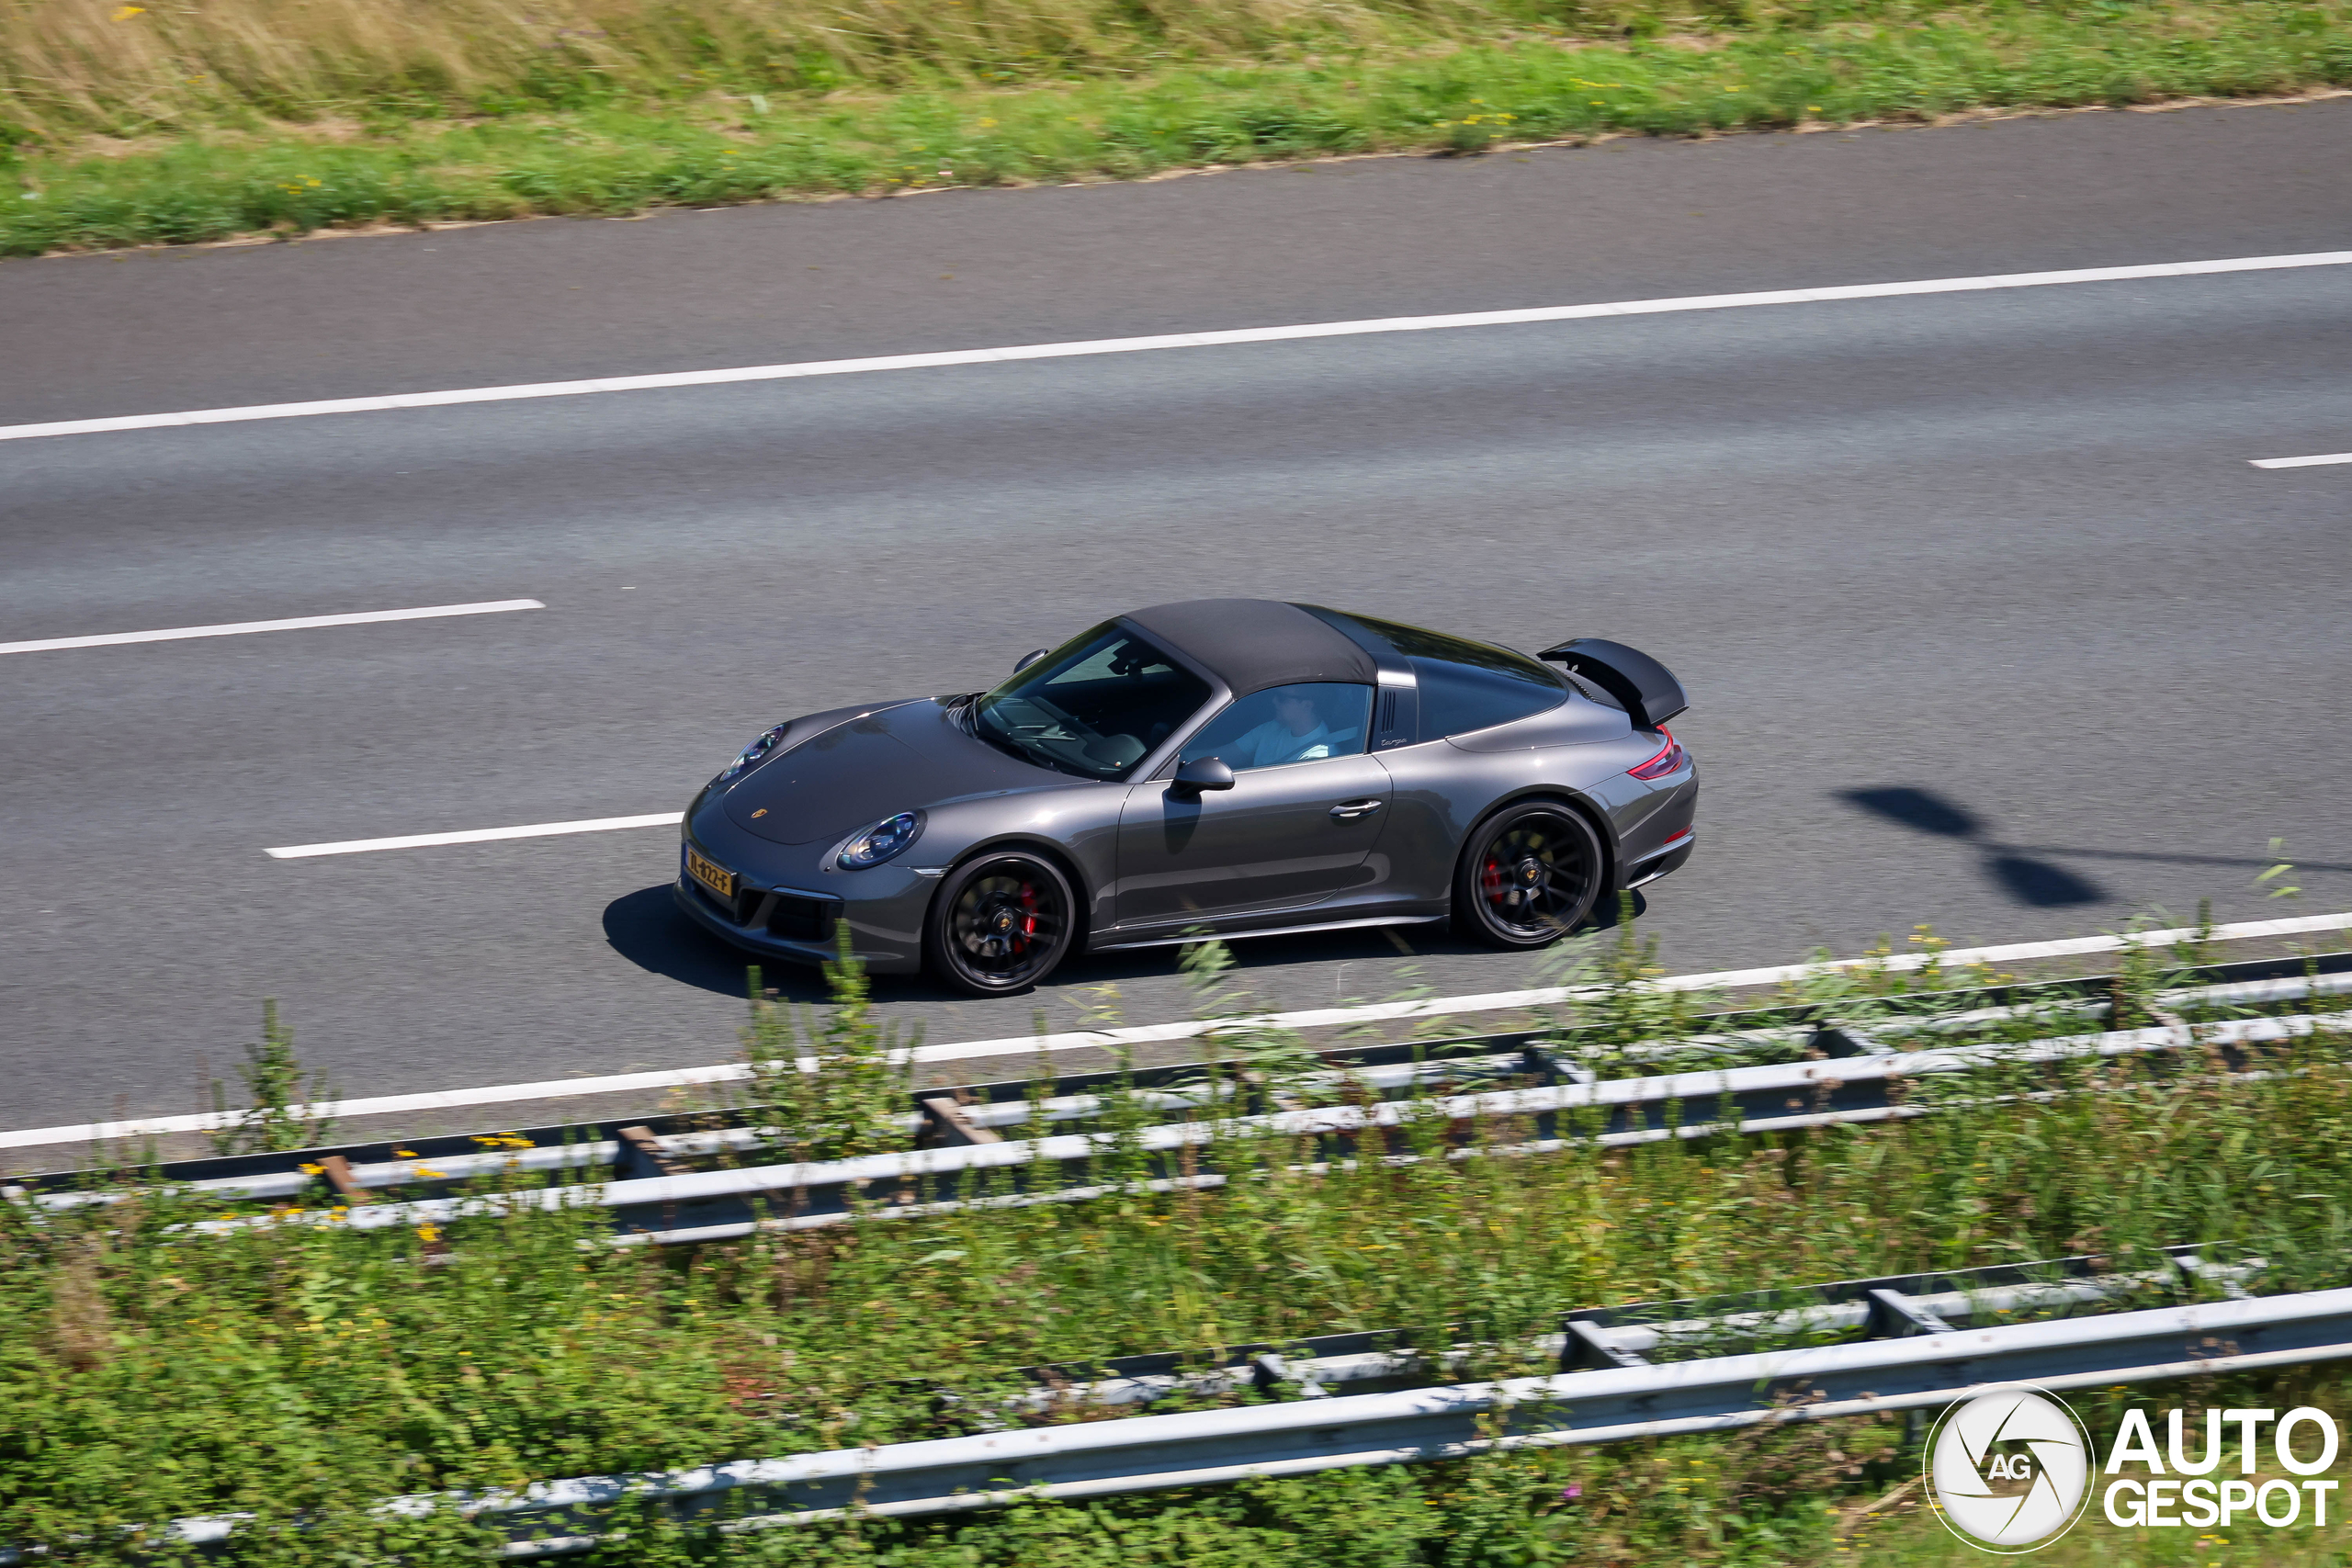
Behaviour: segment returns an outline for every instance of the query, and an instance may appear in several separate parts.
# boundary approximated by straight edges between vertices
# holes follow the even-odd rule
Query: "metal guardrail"
[[[1057,1392],[1055,1402],[1027,1413],[1046,1422],[956,1437],[659,1472],[571,1478],[494,1494],[406,1495],[379,1506],[384,1513],[413,1517],[455,1510],[503,1532],[508,1559],[574,1554],[596,1547],[622,1510],[645,1510],[738,1532],[845,1515],[936,1516],[1039,1498],[1075,1499],[1532,1448],[1590,1444],[1931,1407],[2007,1382],[2062,1391],[2352,1359],[2352,1288],[2256,1298],[2244,1290],[2263,1264],[2216,1265],[2183,1247],[2157,1271],[2097,1278],[2081,1258],[1773,1292],[1704,1318],[1677,1317],[1681,1306],[1569,1314],[1559,1334],[1519,1349],[1558,1359],[1559,1372],[1335,1395],[1352,1368],[1379,1359],[1378,1378],[1440,1375],[1475,1346],[1422,1352],[1355,1348],[1359,1335],[1298,1345],[1288,1358],[1264,1350],[1187,1378],[1147,1379],[1148,1395],[1259,1395],[1212,1409],[1069,1421],[1078,1403],[1134,1404],[1128,1378]],[[2029,1322],[1996,1321],[2022,1313],[2110,1305],[2169,1287],[2228,1297]],[[229,1539],[246,1515],[177,1520],[166,1532],[177,1543],[199,1547]],[[1723,1343],[1857,1333],[1849,1342],[1722,1351]],[[1651,1354],[1694,1346],[1719,1348],[1687,1359],[1651,1361]]]
[[[2327,1023],[2328,1018],[2300,1014],[2119,1031],[2012,1043],[1962,1045],[1595,1081],[1588,1071],[1576,1080],[1531,1089],[1226,1115],[1142,1127],[1126,1146],[1152,1167],[1149,1188],[1217,1187],[1226,1178],[1213,1168],[1218,1142],[1252,1134],[1379,1145],[1419,1117],[1463,1122],[1497,1118],[1533,1118],[1537,1137],[1510,1152],[1541,1153],[1577,1139],[1615,1145],[1731,1131],[1767,1132],[1923,1115],[1927,1108],[1899,1101],[1896,1094],[1915,1081],[1993,1066],[2284,1043]],[[1080,1133],[886,1154],[830,1162],[778,1164],[528,1190],[191,1222],[191,1233],[218,1235],[265,1224],[332,1224],[356,1230],[435,1224],[497,1213],[595,1206],[613,1211],[626,1239],[668,1243],[709,1242],[767,1229],[807,1229],[868,1214],[905,1218],[968,1203],[1012,1204],[1084,1200],[1107,1190],[1091,1182],[1094,1164],[1119,1145],[1102,1134]],[[1186,1149],[1208,1170],[1179,1175]],[[1559,1120],[1588,1123],[1559,1136]],[[869,1204],[868,1194],[902,1201]]]
[[[1418,1023],[1424,1030],[1437,1021],[1483,1013],[1535,1011],[1604,998],[1614,987],[1581,984],[1478,995],[1431,997],[1262,1014],[900,1047],[887,1053],[892,1065],[922,1066],[998,1057],[1038,1058],[1069,1051],[1104,1052],[1117,1057],[1139,1048],[1215,1038],[1235,1029],[1293,1032]],[[1750,991],[1860,971],[1896,976],[1939,970],[1944,977],[1994,966],[2168,949],[2211,951],[2218,944],[2320,936],[2352,929],[2352,910],[2329,914],[1964,949],[1923,950],[1736,971],[1656,976],[1641,983],[1649,995]],[[300,1118],[368,1118],[443,1113],[465,1106],[485,1107],[745,1083],[756,1076],[748,1063],[738,1062],[693,1067],[328,1100],[288,1108]],[[75,1125],[0,1130],[0,1156],[10,1150],[79,1145],[135,1150],[141,1140],[175,1134],[218,1133],[238,1113],[216,1111],[186,1115],[154,1115]],[[2189,966],[2210,979],[2302,973],[2312,953]],[[2099,985],[2098,976],[2004,982],[1984,988],[2015,993]],[[2316,954],[2321,966],[2341,965],[2352,953]],[[356,1149],[322,1150],[360,1159]],[[801,1057],[798,1066],[813,1071],[816,1058]],[[1938,988],[1949,999],[1958,988]]]
[[[332,1182],[338,1196],[309,1213],[279,1213],[274,1219],[370,1225],[446,1220],[513,1203],[613,1205],[629,1235],[680,1243],[743,1234],[790,1193],[791,1225],[834,1223],[853,1213],[852,1190],[918,1182],[936,1188],[933,1202],[895,1205],[888,1213],[914,1215],[956,1201],[959,1178],[1013,1165],[1080,1165],[1102,1145],[1088,1134],[1025,1140],[984,1155],[946,1151],[824,1166],[756,1163],[783,1141],[775,1129],[756,1124],[672,1130],[618,1123],[364,1148],[185,1163],[162,1172],[186,1196],[224,1201],[300,1201]],[[1980,1060],[2116,1050],[2161,1051],[2188,1043],[2181,1032],[2111,1032],[2014,1045],[1904,1049],[1948,1033],[1991,1031],[2025,1014],[2048,1023],[2112,1011],[2084,982],[2034,987],[2029,1001],[1930,1016],[1889,1015],[1864,1028],[1819,1015],[1792,1022],[1785,1009],[1723,1015],[1720,1023],[1767,1022],[1676,1041],[1611,1049],[1621,1060],[1718,1058],[1724,1067],[1593,1084],[1576,1045],[1534,1032],[1326,1053],[1332,1066],[1260,1100],[1393,1097],[1506,1078],[1545,1085],[1512,1100],[1450,1093],[1441,1101],[1448,1115],[1606,1114],[1605,1143],[1720,1131],[1719,1105],[1728,1096],[1745,1131],[1766,1131],[1915,1113],[1892,1103],[1889,1086],[1909,1076],[1953,1071]],[[1057,1081],[1053,1094],[1032,1100],[1026,1085],[979,1086],[982,1098],[925,1090],[904,1122],[910,1140],[987,1145],[1030,1123],[1084,1124],[1103,1113],[1102,1075]],[[1147,1134],[1147,1152],[1158,1155],[1203,1139],[1200,1127],[1351,1138],[1375,1126],[1395,1126],[1396,1112],[1316,1123],[1311,1112],[1231,1116],[1244,1087],[1231,1078],[1203,1084],[1198,1066],[1152,1069],[1126,1088],[1139,1110],[1193,1122],[1193,1134]],[[2165,992],[2154,999],[2160,1015],[2285,1004],[2352,992],[2352,972],[2235,980]],[[0,1195],[48,1211],[119,1201],[137,1188],[71,1189],[62,1176],[0,1189]],[[609,1169],[616,1179],[548,1188],[536,1194],[462,1195],[470,1180]],[[2267,1038],[2259,1020],[2199,1025],[2199,1043],[2239,1043]],[[394,1203],[377,1201],[385,1191],[420,1187],[449,1195]],[[1080,1172],[1065,1171],[1057,1185],[1066,1199],[1090,1195]],[[1826,1053],[1871,1058],[1877,1066],[1786,1060]],[[1055,1186],[1024,1170],[1027,1201],[1042,1201]],[[1672,1101],[1684,1104],[1681,1126],[1664,1125]],[[694,1171],[691,1164],[716,1158],[736,1168]],[[1737,1066],[1760,1055],[1783,1059],[1766,1066]],[[200,1227],[214,1232],[242,1224],[231,1219]]]
[[[621,1175],[650,1173],[630,1168],[650,1160],[684,1160],[729,1156],[773,1145],[755,1129],[766,1108],[752,1104],[729,1112],[695,1111],[287,1151],[174,1160],[153,1172],[184,1191],[229,1201],[295,1200],[328,1186],[314,1168],[339,1156],[354,1182],[376,1191],[405,1186],[441,1187],[512,1170],[540,1173],[610,1165]],[[2214,964],[2194,971],[2205,984],[2161,994],[2154,1005],[2179,1012],[2204,1007],[2258,1007],[2352,991],[2352,952],[2308,960],[2272,958]],[[1897,1029],[1981,1029],[2025,1012],[2053,1020],[2074,1014],[2086,1022],[2111,1010],[2109,976],[1917,994],[1894,998],[1898,1011],[1907,1003],[1951,1004],[1974,998],[2005,1002],[1962,1012],[1888,1020]],[[1431,1074],[1461,1074],[1483,1055],[1487,1061],[1545,1040],[1573,1055],[1572,1029],[1521,1031],[1379,1045],[1345,1045],[1316,1052],[1337,1071],[1391,1069],[1419,1060]],[[1693,1021],[1724,1032],[1648,1047],[1651,1055],[1715,1048],[1726,1055],[1803,1041],[1838,1021],[1817,1007],[1767,1006],[1704,1015]],[[1045,1103],[1053,1120],[1083,1119],[1097,1102],[1090,1090],[1114,1082],[1148,1094],[1199,1076],[1197,1063],[1057,1077]],[[962,1106],[973,1124],[996,1128],[1027,1113],[1029,1083],[968,1085],[983,1102]],[[17,1178],[0,1192],[13,1196],[62,1195],[85,1190],[88,1172],[61,1170]],[[935,1115],[924,1102],[955,1090],[927,1089],[912,1095],[903,1123],[911,1138]],[[1635,1044],[1621,1054],[1639,1060],[1645,1049]]]
[[[857,1510],[910,1517],[1000,1506],[1026,1497],[1080,1498],[1527,1448],[1598,1443],[1943,1404],[1986,1385],[2022,1382],[2059,1391],[2352,1358],[2352,1289],[2173,1307],[2088,1318],[1928,1332],[1900,1338],[1437,1387],[1083,1423],[725,1465],[655,1477],[602,1477],[552,1483],[477,1509],[502,1514],[520,1538],[509,1555],[554,1555],[594,1545],[572,1521],[628,1496],[662,1502],[683,1517],[715,1511],[733,1495],[776,1512],[731,1523],[787,1523]]]

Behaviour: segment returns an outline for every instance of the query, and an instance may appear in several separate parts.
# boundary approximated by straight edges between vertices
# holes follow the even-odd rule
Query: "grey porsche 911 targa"
[[[1022,660],[1010,678],[989,691],[838,708],[767,729],[702,789],[685,813],[676,900],[688,915],[731,943],[763,956],[812,962],[831,956],[842,921],[856,956],[877,973],[922,971],[968,994],[1005,994],[1037,983],[1072,953],[1184,942],[1205,931],[1231,937],[1452,920],[1462,933],[1501,947],[1538,947],[1577,927],[1605,895],[1654,881],[1682,865],[1695,846],[1696,767],[1664,725],[1687,705],[1679,682],[1656,660],[1615,642],[1579,637],[1530,657],[1489,644],[1315,606],[1244,598],[1170,604],[1124,615]]]

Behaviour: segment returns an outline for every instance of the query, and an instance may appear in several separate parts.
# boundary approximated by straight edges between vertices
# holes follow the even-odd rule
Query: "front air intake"
[[[766,926],[771,934],[783,940],[805,942],[825,942],[832,940],[835,920],[842,906],[839,899],[816,897],[778,890]]]

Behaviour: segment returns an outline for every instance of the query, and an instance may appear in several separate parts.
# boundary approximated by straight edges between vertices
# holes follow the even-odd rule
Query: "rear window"
[[[1511,650],[1405,625],[1353,615],[1355,621],[1407,660],[1419,686],[1419,738],[1430,739],[1486,728],[1544,711],[1566,700],[1567,687],[1546,665]]]

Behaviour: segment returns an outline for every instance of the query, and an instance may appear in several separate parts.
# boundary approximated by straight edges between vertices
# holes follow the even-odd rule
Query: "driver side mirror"
[[[1013,672],[1018,673],[1044,657],[1050,650],[1045,648],[1039,648],[1024,655],[1018,660],[1013,667]]]
[[[1235,786],[1235,773],[1220,758],[1210,756],[1182,762],[1174,775],[1169,793],[1182,800],[1198,800],[1204,791],[1228,790]]]

